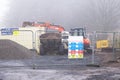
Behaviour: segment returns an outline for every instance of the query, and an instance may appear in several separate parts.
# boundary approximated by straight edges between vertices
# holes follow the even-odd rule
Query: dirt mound
[[[112,52],[107,53],[109,52],[102,52],[96,55],[99,56],[101,59],[101,66],[110,67],[120,67],[120,57],[119,59],[120,55],[119,53],[117,53],[113,54]],[[115,56],[114,55],[116,54],[116,60],[114,60]]]
[[[31,52],[33,51],[30,51],[30,50],[26,48],[21,45],[17,44],[17,43],[10,40],[0,40],[0,59],[6,59],[4,60],[15,59],[29,59],[35,56],[36,55]]]

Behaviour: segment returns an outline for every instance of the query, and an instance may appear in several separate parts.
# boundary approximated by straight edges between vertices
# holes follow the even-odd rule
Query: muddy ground
[[[0,80],[120,80],[120,55],[118,51],[115,55],[111,52],[102,52],[100,51],[95,53],[94,55],[90,54],[85,54],[83,59],[68,59],[67,55],[54,55],[38,56],[33,54],[37,54],[34,52],[34,53],[25,48],[20,45],[10,41],[2,40],[2,42],[0,42]],[[114,58],[116,55],[116,59]],[[113,61],[114,60],[116,61]]]
[[[79,69],[79,70],[74,69],[68,70],[64,70],[48,69],[35,69],[35,70],[27,68],[1,68],[0,71],[0,80],[120,80],[120,69],[118,68],[105,67],[103,68],[93,68],[91,69],[87,68],[83,70]]]
[[[86,66],[86,64],[90,64],[88,62],[92,63],[91,62],[91,61],[86,62],[88,61],[86,60],[91,60],[90,56],[85,56],[86,59],[82,59],[70,60],[66,57],[68,56],[40,56],[32,59],[16,60],[1,60],[0,63],[0,80],[120,80],[120,63],[110,63],[107,65],[108,63],[100,64],[100,66]],[[98,58],[98,61],[95,61],[95,63],[99,62],[100,63]],[[96,58],[95,60],[97,60]],[[102,61],[101,59],[100,61]],[[103,54],[102,55],[103,57]]]

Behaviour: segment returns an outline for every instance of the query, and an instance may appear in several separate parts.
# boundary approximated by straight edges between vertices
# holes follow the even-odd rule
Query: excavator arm
[[[34,23],[33,25],[37,27],[37,26],[40,27],[47,27],[45,28],[56,30],[60,32],[65,31],[65,30],[62,26],[58,25],[53,25],[49,23]]]
[[[62,26],[58,25],[54,25],[47,22],[24,22],[23,25],[23,27],[29,26],[40,27],[44,27],[50,29],[56,30],[60,32],[65,31],[65,30]]]
[[[47,28],[59,31],[60,32],[64,31],[66,30],[62,27],[58,25],[51,25],[47,27]]]

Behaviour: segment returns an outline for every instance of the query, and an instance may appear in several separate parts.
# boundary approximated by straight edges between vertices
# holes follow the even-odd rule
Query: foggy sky
[[[94,30],[101,29],[101,25],[104,25],[101,22],[103,21],[100,13],[98,9],[96,8],[100,8],[99,6],[103,6],[101,4],[98,6],[98,5],[99,1],[97,4],[96,0],[8,0],[10,2],[9,7],[10,8],[8,12],[9,13],[6,13],[5,19],[2,21],[4,21],[4,25],[2,26],[13,27],[20,27],[24,21],[35,21],[44,22],[48,22],[61,25],[62,26],[67,30],[68,29],[75,27],[84,27],[84,26],[88,28],[88,29],[92,31]],[[100,0],[97,0],[98,1]]]
[[[6,19],[7,17],[5,24],[6,22],[6,26],[10,26],[11,28],[11,26],[16,27],[21,26],[23,21],[36,21],[45,22],[47,21],[55,24],[59,24],[66,28],[71,27],[69,28],[74,27],[79,27],[80,25],[79,21],[77,19],[79,18],[80,14],[77,12],[83,12],[85,8],[86,4],[86,0],[11,0],[10,4],[10,8],[9,12],[6,16]]]

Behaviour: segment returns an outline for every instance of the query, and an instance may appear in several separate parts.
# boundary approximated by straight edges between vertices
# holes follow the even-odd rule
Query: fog
[[[1,16],[0,22],[0,26],[3,27],[21,27],[23,22],[26,21],[32,21],[47,22],[54,23],[52,24],[57,24],[62,26],[67,30],[74,27],[86,27],[88,31],[101,30],[108,30],[110,31],[116,28],[116,29],[119,28],[120,19],[119,15],[120,17],[120,1],[118,0],[0,0],[0,9],[2,9],[2,11],[0,11],[0,18]]]

